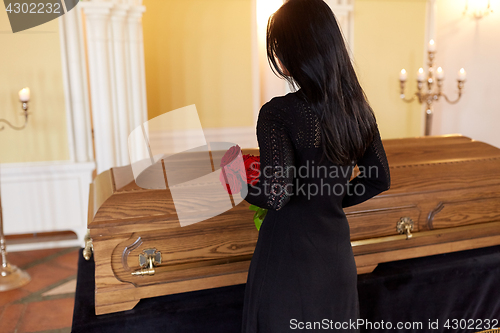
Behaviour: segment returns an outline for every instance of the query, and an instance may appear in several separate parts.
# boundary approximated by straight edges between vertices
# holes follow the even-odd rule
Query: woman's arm
[[[344,208],[361,203],[390,188],[390,175],[389,168],[384,148],[381,141],[380,135],[377,128],[375,137],[370,146],[369,146],[364,154],[357,162],[359,168],[361,173],[349,183],[349,189],[343,200],[342,205]]]
[[[283,119],[282,110],[270,106],[266,104],[260,110],[257,126],[257,136],[260,152],[260,176],[257,185],[248,185],[248,193],[245,200],[252,204],[262,208],[277,210],[281,209],[290,199],[290,195],[293,190],[293,172],[287,172],[294,164],[294,152],[293,145],[287,132]]]

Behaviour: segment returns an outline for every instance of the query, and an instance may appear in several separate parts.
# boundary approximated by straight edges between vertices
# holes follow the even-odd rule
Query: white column
[[[142,121],[145,122],[148,120],[147,97],[146,88],[146,74],[145,63],[144,46],[143,35],[142,18],[142,14],[145,10],[145,6],[141,6],[141,18],[138,20],[137,33],[140,39],[137,45],[139,52],[140,59],[138,64],[140,72],[141,84],[142,106]]]
[[[85,55],[79,10],[75,9],[60,17],[61,37],[64,79],[65,85],[66,103],[68,122],[68,134],[70,145],[71,159],[76,162],[88,162],[94,160],[92,142],[89,105],[88,98]]]
[[[113,91],[114,117],[115,121],[117,161],[119,165],[125,165],[130,164],[127,142],[128,142],[128,136],[133,128],[129,127],[129,111],[127,86],[126,65],[127,44],[125,39],[126,17],[129,6],[122,4],[117,4],[111,9],[112,45],[112,65]]]
[[[350,55],[352,56],[354,45],[354,14],[353,16],[354,9],[354,0],[324,0],[329,6],[332,10],[341,29],[343,33],[345,41],[349,50]]]
[[[93,0],[80,2],[84,14],[87,43],[87,57],[92,118],[93,122],[95,155],[98,174],[114,166],[129,164],[128,137],[132,130],[147,121],[147,114],[142,22],[142,14],[145,10],[140,1],[100,0]]]
[[[90,85],[92,112],[94,131],[94,140],[97,168],[97,172],[100,173],[108,169],[117,165],[116,150],[114,139],[115,131],[113,120],[113,109],[109,62],[110,62],[108,40],[110,11],[113,6],[111,2],[103,2],[99,1],[85,2],[81,1],[80,4],[85,14],[87,34],[87,43]]]
[[[147,121],[147,114],[145,80],[145,74],[144,55],[143,44],[142,15],[146,8],[141,5],[134,5],[130,7],[126,24],[127,28],[126,32],[128,35],[128,62],[127,75],[129,83],[128,86],[128,94],[130,98],[129,111],[130,122],[132,130]]]

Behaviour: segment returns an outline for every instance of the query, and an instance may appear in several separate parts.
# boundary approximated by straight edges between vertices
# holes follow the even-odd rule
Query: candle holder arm
[[[27,102],[22,102],[22,107],[23,111],[22,114],[25,118],[24,120],[24,124],[21,126],[16,126],[9,122],[8,120],[4,119],[0,119],[0,123],[4,123],[8,125],[11,128],[15,130],[21,130],[25,128],[27,126],[28,122],[28,115],[29,117],[28,108],[28,102],[26,101]],[[3,125],[1,128],[0,126],[0,131],[4,130],[5,128]]]
[[[28,114],[27,111],[24,115],[25,119],[24,124],[21,126],[16,126],[11,123],[5,119],[0,119],[0,123],[4,123],[8,125],[10,127],[15,130],[20,130],[24,129],[27,125],[28,121]],[[1,126],[3,127],[0,127],[0,131],[4,130],[5,128],[5,126]]]
[[[458,103],[458,102],[461,98],[461,93],[459,93],[458,97],[454,100],[450,100],[446,94],[442,93],[439,95],[444,98],[449,104],[454,104]]]
[[[407,103],[411,103],[417,99],[417,97],[420,101],[420,95],[417,93],[416,93],[410,98],[406,98],[405,94],[401,94],[400,96],[403,101]]]
[[[417,91],[411,98],[406,98],[405,91],[405,89],[406,81],[402,80],[400,80],[400,97],[403,101],[407,103],[411,103],[417,99],[421,104],[423,99],[422,92],[422,88],[423,84],[420,80],[417,85],[418,90]]]
[[[447,95],[441,92],[440,90],[439,95],[440,96],[442,96],[448,103],[452,104],[456,104],[460,100],[462,96],[462,92],[464,85],[464,83],[465,81],[458,80],[458,89],[459,89],[458,93],[458,97],[454,100],[450,100]]]

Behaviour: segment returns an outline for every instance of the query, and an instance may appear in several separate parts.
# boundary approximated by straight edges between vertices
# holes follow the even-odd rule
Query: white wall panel
[[[64,242],[64,246],[74,245],[83,245],[83,238],[86,231],[89,185],[92,180],[92,172],[95,167],[95,163],[54,163],[48,164],[30,163],[28,164],[3,164],[0,171],[1,175],[1,188],[4,223],[4,231],[6,235],[15,234],[61,231],[71,230],[77,234],[78,240],[70,242]],[[34,248],[30,244],[8,245],[8,251]],[[54,242],[49,245],[41,242],[37,247],[63,246]]]

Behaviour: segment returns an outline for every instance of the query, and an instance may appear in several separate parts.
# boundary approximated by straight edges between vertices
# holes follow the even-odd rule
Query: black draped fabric
[[[500,329],[500,246],[471,250],[380,264],[372,273],[359,276],[358,287],[360,298],[361,319],[366,321],[361,327],[361,332],[373,333],[384,332],[403,332],[407,333],[436,332],[464,333],[477,332],[494,328]],[[385,327],[379,328],[383,321]],[[405,328],[397,329],[398,325]]]
[[[500,319],[500,300],[498,288],[500,277],[500,246],[380,264],[372,273],[358,276],[360,319],[366,323],[359,327],[361,332],[372,333],[410,332],[419,333],[427,332],[436,333],[446,332],[471,333],[487,329],[486,324],[487,320]],[[240,331],[242,320],[242,311],[245,285],[239,285],[145,299],[141,300],[133,310],[97,316],[94,309],[94,275],[95,265],[93,259],[86,261],[80,252],[72,329],[72,333],[135,333],[139,332],[164,333],[236,333]],[[398,322],[405,324],[422,323],[422,328],[395,329]],[[466,320],[470,322],[457,322],[458,328],[444,327],[448,319]],[[438,329],[428,328],[429,321],[438,323]],[[385,328],[378,329],[374,326],[382,322],[386,324]],[[472,319],[476,325],[470,328],[467,327]],[[389,322],[394,326],[390,329],[386,327]]]
[[[378,133],[362,158],[347,166],[334,165],[322,157],[320,126],[316,115],[297,92],[273,99],[262,107],[257,126],[257,136],[260,150],[261,172],[258,184],[248,188],[247,202],[270,210],[262,224],[249,272],[245,295],[242,331],[246,333],[267,332],[279,333],[292,331],[291,322],[316,322],[326,319],[340,323],[356,321],[359,316],[356,267],[350,241],[349,225],[342,208],[362,202],[387,189],[390,183],[390,176],[384,150]],[[372,170],[362,174],[350,184],[349,180],[355,163],[363,170]],[[344,332],[358,332],[355,328]]]
[[[244,285],[231,286],[144,299],[142,300],[131,310],[101,315],[96,315],[94,298],[95,288],[95,265],[93,257],[88,261],[84,260],[81,249],[79,258],[77,281],[72,327],[72,333],[202,333],[235,333],[240,331],[244,291]]]

